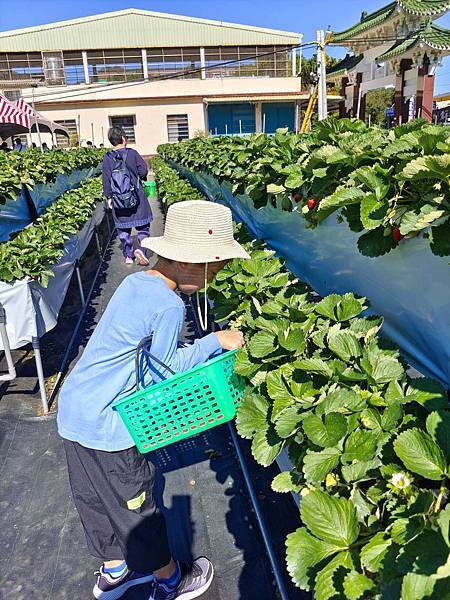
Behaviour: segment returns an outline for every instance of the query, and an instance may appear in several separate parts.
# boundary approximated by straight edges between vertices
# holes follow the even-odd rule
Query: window
[[[107,83],[123,81],[133,81],[143,79],[142,58],[142,54],[140,49],[121,50],[96,50],[87,52],[87,58],[90,81],[97,83]]]
[[[180,137],[182,140],[189,139],[188,114],[182,114],[180,115],[167,115],[167,119],[168,139],[169,142],[178,142]]]
[[[82,55],[81,51],[75,52],[68,52],[64,51],[63,54],[65,81],[67,85],[72,85],[81,84],[85,83],[85,78],[83,62]]]
[[[68,138],[64,135],[56,132],[56,143],[58,148],[66,148],[72,146],[76,146],[78,143],[78,131],[77,124],[75,119],[68,119],[64,120],[57,120],[54,122],[68,128],[70,137]]]
[[[6,53],[0,54],[0,61],[1,79],[6,80],[31,80],[43,82],[45,78],[42,60],[42,56],[40,52],[34,53]]]
[[[110,116],[110,127],[122,127],[124,130],[128,140],[131,143],[135,143],[136,140],[135,135],[135,115],[129,116]]]
[[[228,47],[225,46],[221,47],[213,47],[205,48],[205,55],[206,77],[211,78],[236,77],[284,77],[292,75],[292,57],[290,47],[276,46],[248,46]]]
[[[200,48],[176,48],[153,48],[147,49],[147,61],[149,78],[157,78],[172,75],[180,75],[184,78],[201,78],[200,65]]]

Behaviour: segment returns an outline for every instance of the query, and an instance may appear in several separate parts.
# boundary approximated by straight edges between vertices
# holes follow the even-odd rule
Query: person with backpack
[[[137,151],[127,147],[127,137],[122,127],[111,127],[108,132],[108,139],[114,148],[103,157],[102,170],[103,192],[112,211],[115,226],[117,230],[126,264],[133,264],[135,258],[143,267],[150,264],[142,245],[142,241],[149,236],[152,218],[152,212],[143,188],[142,180],[147,176],[148,168],[147,164]],[[137,230],[137,247],[133,250],[133,243],[131,235],[132,227]]]

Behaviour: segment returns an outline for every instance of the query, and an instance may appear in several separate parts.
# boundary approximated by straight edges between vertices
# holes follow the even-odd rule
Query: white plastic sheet
[[[10,283],[0,282],[0,301],[6,310],[6,326],[11,349],[19,348],[31,342],[33,337],[40,337],[50,330],[56,325],[59,312],[65,297],[75,265],[76,260],[82,256],[86,249],[94,232],[95,226],[100,224],[104,216],[104,206],[102,201],[97,206],[92,216],[80,231],[66,242],[63,256],[53,268],[54,276],[50,278],[48,287],[44,288],[34,280],[28,278]],[[3,348],[0,339],[0,350]]]
[[[257,238],[263,239],[286,260],[287,267],[322,295],[352,291],[369,299],[372,313],[384,316],[383,333],[398,345],[409,362],[422,373],[440,380],[446,387],[450,387],[450,269],[448,257],[439,257],[432,254],[428,240],[417,238],[403,241],[398,248],[383,256],[372,258],[363,256],[357,249],[357,239],[359,235],[351,231],[346,224],[339,224],[332,215],[315,229],[306,229],[301,215],[296,212],[285,212],[269,206],[256,210],[250,198],[246,195],[234,197],[227,185],[221,185],[211,175],[192,173],[177,165],[173,165],[209,198],[229,206],[233,212],[235,220],[245,222]]]

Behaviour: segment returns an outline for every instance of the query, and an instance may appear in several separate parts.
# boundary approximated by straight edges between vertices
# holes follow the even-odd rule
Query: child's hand
[[[223,349],[228,350],[232,350],[240,348],[244,345],[244,337],[242,331],[219,331],[215,333]]]
[[[108,205],[109,209],[112,209],[112,199],[108,199]]]

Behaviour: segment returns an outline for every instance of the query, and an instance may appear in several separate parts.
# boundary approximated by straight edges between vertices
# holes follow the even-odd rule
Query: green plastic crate
[[[113,408],[117,410],[141,453],[146,453],[192,436],[233,419],[245,386],[244,381],[233,371],[237,349],[221,355],[185,372],[177,374],[161,382],[150,386],[114,403]]]
[[[152,198],[156,196],[156,182],[153,180],[149,181],[144,181],[143,184],[145,194],[147,198],[150,197]]]

